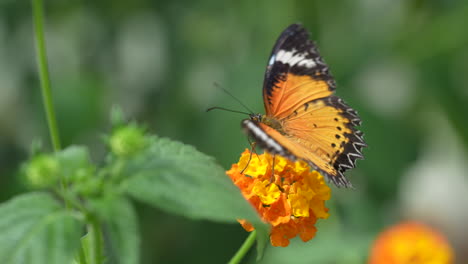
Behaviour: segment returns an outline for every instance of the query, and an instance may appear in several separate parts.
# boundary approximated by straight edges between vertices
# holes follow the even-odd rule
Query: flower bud
[[[126,157],[134,155],[146,146],[147,140],[144,133],[143,129],[138,127],[135,125],[129,125],[122,127],[118,128],[111,136],[109,142],[110,147],[112,152],[117,156]]]
[[[26,179],[29,185],[35,188],[42,188],[50,186],[56,183],[59,178],[60,171],[60,167],[59,163],[55,157],[51,155],[41,154],[36,156],[25,165],[25,173]]]

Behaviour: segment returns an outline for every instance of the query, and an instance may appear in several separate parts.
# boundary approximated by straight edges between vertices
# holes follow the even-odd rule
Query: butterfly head
[[[261,122],[262,122],[263,118],[263,115],[258,113],[257,114],[251,113],[249,115],[250,120],[251,120],[258,123]]]

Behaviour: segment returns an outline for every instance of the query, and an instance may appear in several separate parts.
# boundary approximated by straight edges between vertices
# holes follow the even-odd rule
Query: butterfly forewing
[[[265,76],[263,91],[264,102],[267,115],[274,116],[280,118],[284,117],[290,111],[312,100],[325,97],[331,95],[335,88],[333,78],[329,72],[328,68],[321,58],[315,45],[309,38],[308,32],[301,26],[297,24],[293,24],[286,29],[279,37],[274,47],[269,60]],[[314,87],[313,91],[310,87]]]

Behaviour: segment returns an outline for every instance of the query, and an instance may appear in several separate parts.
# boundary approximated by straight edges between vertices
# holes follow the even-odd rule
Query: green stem
[[[50,135],[54,150],[57,151],[61,149],[59,134],[53,105],[50,84],[49,74],[47,62],[47,58],[45,45],[43,23],[44,20],[43,15],[43,5],[42,0],[32,0],[33,16],[36,42],[37,58],[41,88],[42,95],[43,101],[45,108],[47,119]]]
[[[90,218],[90,223],[87,227],[88,231],[88,235],[90,236],[90,246],[89,250],[90,254],[89,256],[90,264],[101,264],[103,259],[103,248],[102,250],[103,243],[101,226],[99,222],[93,216],[91,220]]]
[[[81,246],[79,252],[79,264],[87,264],[87,261],[85,252],[83,246]]]
[[[52,98],[46,52],[44,33],[44,27],[43,4],[42,0],[32,0],[32,8],[36,43],[37,61],[41,86],[41,90],[43,102],[45,109],[49,130],[50,135],[54,151],[58,152],[61,148],[60,140],[55,113],[53,105]],[[63,177],[61,179],[61,187],[63,191],[66,191],[66,183]],[[69,208],[69,202],[65,199],[66,208]]]
[[[50,81],[47,60],[47,56],[45,44],[44,29],[44,17],[43,4],[42,0],[32,0],[32,6],[36,44],[37,61],[41,86],[41,91],[47,119],[49,131],[54,151],[58,152],[61,148],[59,133],[57,125],[56,117],[53,105]],[[101,264],[103,259],[103,243],[101,226],[99,221],[95,217],[91,216],[87,225],[88,233],[90,236],[90,264]],[[62,177],[61,182],[63,194],[66,194],[66,183]],[[69,208],[69,202],[66,195],[64,197],[66,207]],[[80,262],[84,261],[84,252],[81,252],[80,257]]]
[[[65,201],[67,202],[67,208],[74,208],[83,214],[87,215],[90,213],[86,207],[81,203],[79,197],[77,197],[74,193],[73,195],[73,191],[67,191],[62,188],[58,190],[56,190],[56,191],[59,196]]]
[[[233,257],[231,259],[228,264],[235,264],[239,263],[250,249],[254,243],[256,238],[256,230],[253,230],[244,242],[243,244]]]

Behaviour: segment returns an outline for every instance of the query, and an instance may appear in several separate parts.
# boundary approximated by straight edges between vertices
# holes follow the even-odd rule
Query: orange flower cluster
[[[316,232],[315,224],[318,218],[328,218],[328,210],[325,206],[325,201],[330,199],[330,189],[326,184],[321,174],[316,171],[311,171],[309,166],[303,161],[293,162],[280,156],[273,157],[267,153],[260,155],[253,154],[249,163],[250,152],[247,148],[241,155],[239,162],[233,165],[227,173],[235,184],[239,187],[243,195],[254,207],[264,221],[272,225],[270,236],[271,245],[285,247],[289,245],[289,240],[299,235],[304,242],[308,241],[314,237]],[[254,230],[253,226],[245,220],[238,220],[247,232]],[[245,167],[245,171],[240,173]]]
[[[374,244],[370,254],[369,264],[450,264],[454,262],[454,255],[452,249],[443,236],[436,231],[418,222],[405,222],[392,227],[380,234]]]

